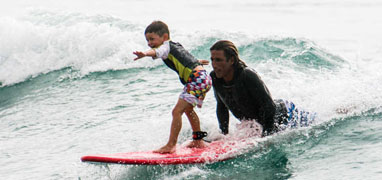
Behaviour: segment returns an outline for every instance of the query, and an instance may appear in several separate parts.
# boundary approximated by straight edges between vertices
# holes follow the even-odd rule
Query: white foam
[[[160,62],[153,62],[147,58],[136,62],[133,61],[134,55],[131,53],[135,50],[143,50],[147,49],[145,40],[141,29],[126,27],[126,22],[96,22],[95,17],[91,17],[75,14],[58,14],[47,12],[40,12],[26,20],[24,19],[4,18],[0,19],[0,36],[2,40],[0,44],[0,81],[4,85],[8,85],[24,81],[25,79],[36,76],[40,74],[69,67],[79,70],[84,74],[96,71],[106,71],[112,69],[126,69],[138,67],[151,67],[159,65]]]

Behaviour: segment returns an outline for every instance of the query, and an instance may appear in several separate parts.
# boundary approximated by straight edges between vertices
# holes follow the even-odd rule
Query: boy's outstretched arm
[[[139,51],[137,51],[133,52],[133,55],[134,53],[137,57],[133,60],[137,60],[146,56],[156,57],[156,53],[154,49],[151,49],[145,52]]]

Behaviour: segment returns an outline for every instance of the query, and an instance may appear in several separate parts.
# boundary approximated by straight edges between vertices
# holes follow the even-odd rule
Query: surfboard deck
[[[122,153],[108,154],[103,154],[83,156],[81,159],[84,162],[116,163],[119,164],[146,165],[160,165],[183,164],[209,163],[227,160],[233,158],[237,156],[241,150],[246,147],[253,142],[249,142],[245,140],[239,141],[216,141],[209,143],[206,148],[193,148],[181,147],[177,148],[175,153],[165,154],[155,153],[151,151],[135,152]]]

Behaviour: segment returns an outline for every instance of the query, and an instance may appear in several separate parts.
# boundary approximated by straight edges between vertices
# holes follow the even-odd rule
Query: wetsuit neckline
[[[241,68],[235,68],[234,71],[233,79],[231,81],[227,82],[223,79],[222,78],[223,82],[223,86],[226,87],[230,87],[234,86],[235,82],[236,82],[239,75],[239,73],[240,75],[243,69]]]

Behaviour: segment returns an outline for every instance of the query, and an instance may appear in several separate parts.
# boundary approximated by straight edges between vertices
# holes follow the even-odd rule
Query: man
[[[246,64],[239,58],[239,54],[235,45],[231,42],[226,40],[216,42],[210,49],[213,70],[210,74],[217,103],[216,111],[220,128],[223,134],[228,134],[229,126],[229,111],[237,118],[241,121],[256,121],[256,124],[260,124],[261,132],[262,136],[269,135],[287,127],[306,126],[311,122],[308,122],[310,114],[308,112],[300,111],[296,108],[293,103],[281,100],[274,101],[268,89],[256,72],[252,69],[248,68]]]

